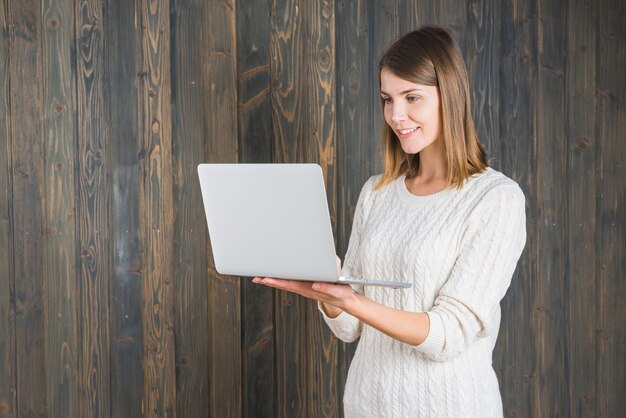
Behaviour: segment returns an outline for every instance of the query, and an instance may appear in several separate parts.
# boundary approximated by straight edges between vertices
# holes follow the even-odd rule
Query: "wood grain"
[[[237,78],[239,161],[246,163],[267,163],[272,161],[270,82],[269,66],[270,6],[266,0],[251,0],[237,5]],[[250,418],[268,418],[276,416],[275,401],[276,386],[275,379],[276,368],[274,362],[276,347],[274,340],[274,291],[264,286],[255,285],[247,278],[242,278],[241,286],[242,360],[242,416]],[[268,16],[262,19],[258,16]]]
[[[499,150],[491,150],[498,156],[500,169],[518,182],[526,196],[527,242],[507,293],[501,304],[502,313],[501,328],[494,352],[494,367],[499,380],[505,416],[531,416],[536,407],[539,379],[535,346],[539,338],[532,321],[535,291],[540,280],[537,268],[537,239],[533,232],[537,221],[536,176],[537,157],[535,128],[537,115],[535,111],[537,88],[536,61],[536,22],[534,18],[535,8],[532,2],[503,3],[500,14],[502,21],[500,33],[499,110],[499,137],[496,138]]]
[[[304,58],[303,44],[305,35],[302,29],[305,23],[298,5],[290,1],[274,0],[272,4],[271,17],[270,50],[270,69],[272,110],[273,150],[273,161],[278,163],[287,162],[301,162],[305,159],[302,150],[304,146],[304,111],[302,107],[305,84],[300,69],[303,68]],[[307,416],[306,405],[307,389],[306,360],[306,346],[307,342],[303,324],[306,319],[306,302],[300,297],[283,292],[277,292],[275,308],[276,330],[276,346],[281,348],[276,352],[276,417],[300,417]]]
[[[480,2],[472,2],[468,8],[467,35],[467,49],[466,53],[471,93],[472,112],[475,125],[481,143],[485,146],[488,156],[489,165],[496,169],[500,168],[499,146],[500,141],[499,132],[499,88],[500,27],[491,23],[500,21],[500,3],[492,0],[485,0]]]
[[[568,212],[566,190],[566,137],[565,86],[564,75],[567,69],[563,51],[566,47],[564,33],[567,27],[567,9],[560,4],[539,1],[537,5],[537,54],[538,75],[536,112],[542,116],[537,119],[537,185],[536,194],[538,217],[533,231],[540,244],[532,250],[537,250],[538,272],[545,278],[536,288],[536,304],[534,308],[534,326],[538,334],[537,349],[539,377],[539,401],[532,415],[538,417],[570,416],[568,397],[568,381],[569,368],[566,350],[566,312],[567,306],[566,291],[570,279],[566,274]]]
[[[74,35],[74,9],[71,1],[46,0],[42,2],[42,42],[43,138],[45,153],[45,231],[44,235],[45,255],[45,316],[47,325],[45,329],[46,353],[46,412],[53,416],[78,416],[78,326],[76,313],[77,261],[76,241],[75,192],[75,97],[76,74],[72,69],[71,52]]]
[[[17,416],[16,402],[15,337],[14,317],[15,313],[15,304],[12,296],[14,284],[13,262],[14,252],[13,246],[12,195],[11,136],[9,107],[10,101],[9,81],[10,77],[9,67],[10,45],[9,29],[6,13],[6,4],[2,3],[0,7],[0,250],[0,304],[0,417],[7,418]]]
[[[109,285],[110,374],[110,408],[112,417],[143,417],[143,377],[142,294],[141,290],[143,265],[141,242],[140,196],[141,170],[138,157],[140,150],[138,99],[138,78],[141,46],[139,28],[136,24],[136,5],[132,2],[109,2],[103,12],[106,29],[103,33],[106,57],[103,63],[106,95],[104,99],[108,129],[110,177],[112,193],[110,219],[111,243],[113,255],[111,277]]]
[[[236,41],[236,16],[235,1],[210,2],[203,15],[207,29],[203,43],[205,52],[204,95],[206,99],[203,110],[207,118],[206,123],[207,128],[206,137],[213,139],[205,142],[205,161],[210,162],[236,162],[238,158],[237,143],[237,105],[236,58],[237,54]],[[242,415],[242,396],[241,333],[240,278],[220,276],[215,270],[211,253],[208,253],[208,306],[209,338],[209,417],[237,417]]]
[[[626,233],[626,216],[624,212],[626,197],[624,182],[626,178],[624,136],[626,129],[626,82],[623,71],[626,66],[625,29],[622,17],[626,15],[626,6],[623,1],[612,0],[600,3],[598,31],[598,43],[596,109],[598,146],[596,153],[596,220],[597,224],[596,237],[597,319],[597,375],[596,392],[597,406],[596,417],[610,417],[623,415],[626,403],[622,393],[626,393],[626,366],[624,360],[624,348],[626,344],[626,331],[623,325],[626,319],[626,307],[624,303],[626,296],[626,246],[624,240]]]
[[[335,63],[335,2],[330,0],[315,3],[311,2],[303,11],[306,34],[303,81],[306,87],[304,107],[306,126],[303,134],[305,142],[304,154],[306,162],[317,162],[322,168],[333,231],[337,231],[336,164],[335,81],[336,68]],[[306,305],[306,333],[308,350],[306,355],[307,373],[307,402],[306,409],[308,417],[337,417],[340,402],[337,391],[337,342],[324,322],[315,301],[307,300]]]
[[[298,5],[293,2],[281,0],[273,0],[271,12],[270,57],[270,68],[272,111],[272,128],[273,162],[279,163],[304,161],[305,155],[303,150],[306,146],[307,134],[305,124],[306,88],[300,73],[304,70],[306,48],[304,27],[306,22]],[[276,357],[277,377],[276,375],[277,417],[307,417],[306,402],[308,394],[306,356],[308,342],[306,336],[306,303],[300,296],[278,291],[275,306],[276,333],[275,338],[277,348]]]
[[[149,417],[176,417],[175,361],[174,344],[174,289],[172,265],[173,212],[172,175],[172,153],[170,51],[169,0],[153,0],[140,6],[143,81],[139,89],[140,103],[140,135],[142,139],[141,162],[143,177],[140,186],[140,216],[142,221],[143,257],[145,263],[142,272],[142,293],[143,297],[142,322],[143,328],[144,414]]]
[[[110,267],[112,262],[109,245],[109,216],[111,199],[110,194],[109,179],[107,128],[102,116],[104,92],[102,67],[104,54],[103,35],[102,3],[97,0],[88,1],[84,0],[76,2],[77,113],[78,136],[77,175],[78,188],[77,193],[78,239],[80,275],[78,281],[77,308],[79,348],[78,362],[79,406],[79,416],[110,416],[109,339],[108,282],[111,271]]]
[[[171,7],[172,101],[172,137],[174,224],[173,263],[175,300],[176,360],[177,417],[195,417],[206,416],[209,406],[209,389],[207,291],[207,250],[206,227],[196,168],[198,164],[204,162],[205,114],[196,110],[204,107],[204,55],[197,50],[205,47],[197,39],[203,39],[206,23],[197,17],[205,14],[206,2],[176,0]]]
[[[597,144],[596,131],[596,113],[588,111],[589,104],[595,104],[596,88],[596,23],[598,19],[598,5],[594,3],[573,0],[569,3],[566,70],[567,150],[567,205],[569,209],[567,230],[568,242],[567,262],[568,292],[565,296],[568,302],[567,323],[567,352],[572,365],[567,372],[568,383],[569,417],[594,417],[598,415],[596,409],[596,380],[588,378],[596,373],[596,299],[589,295],[596,295],[595,263],[591,263],[581,254],[593,254],[596,248],[595,229],[596,200],[589,197],[589,191],[594,190],[596,185],[595,148]]]
[[[10,142],[12,167],[13,241],[15,316],[16,408],[15,415],[21,417],[40,417],[46,415],[46,378],[45,355],[44,280],[44,242],[41,237],[45,227],[43,202],[45,194],[43,133],[40,124],[32,121],[42,121],[42,87],[39,81],[41,68],[40,44],[42,31],[40,6],[39,2],[16,2],[9,5],[7,19],[10,29],[9,73],[10,77],[9,93],[11,137]]]
[[[398,1],[388,1],[384,2],[370,2],[369,18],[370,36],[369,59],[372,69],[368,73],[367,85],[371,86],[368,92],[369,124],[367,142],[368,146],[367,153],[370,166],[369,170],[370,174],[380,174],[383,169],[383,145],[381,140],[386,124],[382,110],[380,95],[380,82],[378,74],[378,65],[382,57],[392,44],[403,34],[400,25],[400,14],[404,13]]]

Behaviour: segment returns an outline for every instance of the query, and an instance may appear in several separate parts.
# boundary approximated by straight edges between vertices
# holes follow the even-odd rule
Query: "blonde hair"
[[[471,113],[469,84],[467,72],[460,50],[448,32],[442,28],[425,26],[404,36],[394,43],[380,60],[378,71],[380,84],[380,73],[382,69],[388,70],[395,75],[412,83],[437,87],[440,95],[440,109],[442,125],[441,135],[444,142],[447,166],[446,187],[460,188],[466,179],[472,175],[481,172],[487,168],[486,153],[477,136]],[[419,153],[414,155],[405,153],[402,149],[399,140],[390,126],[386,125],[383,136],[384,146],[384,169],[382,177],[375,186],[376,190],[403,175],[410,177],[416,176],[419,166]]]

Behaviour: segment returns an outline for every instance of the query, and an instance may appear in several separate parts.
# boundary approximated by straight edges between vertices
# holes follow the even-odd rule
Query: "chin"
[[[421,147],[417,147],[413,146],[414,147],[408,146],[402,146],[403,151],[407,154],[411,155],[415,155],[419,153],[422,150]]]

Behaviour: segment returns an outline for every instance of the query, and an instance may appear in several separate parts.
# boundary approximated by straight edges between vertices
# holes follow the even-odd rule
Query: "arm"
[[[478,339],[494,335],[498,331],[499,317],[499,305],[509,286],[517,263],[525,244],[526,236],[525,199],[519,186],[510,184],[495,188],[484,196],[466,220],[466,227],[461,237],[460,248],[456,261],[445,283],[440,289],[432,307],[428,312],[430,319],[430,333],[425,343],[415,348],[431,359],[437,361],[445,361],[453,358],[469,349]]]
[[[349,285],[314,282],[306,282],[256,277],[253,282],[299,294],[305,297],[319,301],[330,319],[345,319],[345,313],[377,329],[395,339],[411,345],[421,344],[429,334],[429,319],[428,314],[419,312],[408,312],[390,308],[375,302],[361,294],[354,291]],[[331,313],[338,314],[333,318]]]

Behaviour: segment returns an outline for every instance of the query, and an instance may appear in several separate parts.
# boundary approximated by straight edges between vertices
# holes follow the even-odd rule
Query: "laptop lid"
[[[316,164],[199,164],[198,171],[216,270],[221,274],[244,276],[261,276],[302,280],[335,281],[339,279],[335,261],[335,249],[321,167]]]

